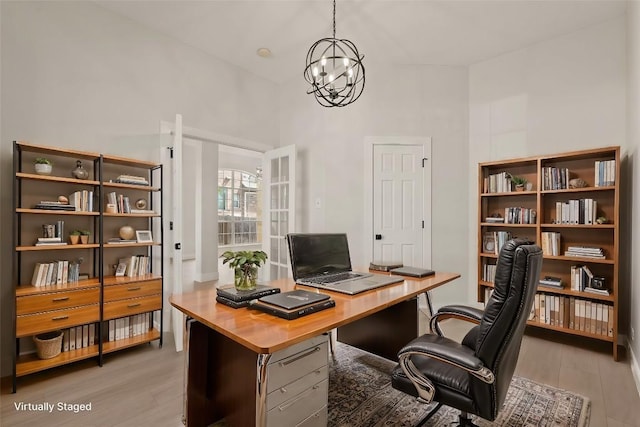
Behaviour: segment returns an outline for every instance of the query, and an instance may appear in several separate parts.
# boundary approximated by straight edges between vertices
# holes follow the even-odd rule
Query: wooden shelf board
[[[568,189],[548,190],[541,190],[540,193],[543,194],[547,194],[570,193],[580,193],[589,192],[606,191],[610,191],[615,190],[616,186],[606,186],[602,187],[594,187],[572,188]]]
[[[43,286],[23,285],[16,288],[16,297],[26,296],[47,293],[52,293],[54,292],[79,290],[101,286],[98,278],[91,278],[91,279],[79,281],[76,283],[68,283],[63,285]]]
[[[162,276],[153,274],[146,274],[148,275],[132,276],[131,277],[127,276],[118,277],[112,276],[104,276],[104,286],[117,285],[131,283],[141,282],[162,279]]]
[[[602,157],[608,155],[613,157],[620,147],[618,146],[610,146],[594,149],[584,150],[561,153],[562,154],[540,156],[544,167],[546,162],[554,162],[561,161],[566,159],[573,160],[586,159],[590,159],[596,157]]]
[[[54,182],[68,183],[84,185],[91,186],[99,186],[100,182],[93,180],[83,180],[50,175],[42,175],[20,172],[16,173],[16,178],[27,179]]]
[[[539,285],[536,292],[540,293],[555,294],[559,295],[572,296],[583,299],[595,300],[611,302],[615,301],[614,295],[602,295],[585,292],[581,292],[563,288],[559,289],[557,288],[541,286]],[[482,281],[478,281],[478,285],[485,287],[494,288],[494,284],[492,282]]]
[[[567,256],[558,256],[544,255],[543,258],[546,259],[564,261],[568,261],[576,263],[588,263],[607,264],[611,264],[611,265],[615,264],[615,261],[610,259],[604,259],[583,257]]]
[[[480,166],[487,167],[496,166],[500,167],[501,166],[509,167],[522,166],[528,166],[537,167],[537,163],[538,157],[533,155],[532,157],[527,157],[505,160],[499,160],[487,162],[480,163]]]
[[[108,243],[104,244],[104,249],[110,248],[131,247],[139,247],[156,246],[160,246],[160,243],[154,242],[152,243],[114,243],[110,244]]]
[[[103,186],[106,188],[116,188],[131,189],[141,191],[146,191],[151,192],[158,191],[161,190],[157,187],[141,185],[130,184],[110,182],[103,182]]]
[[[146,213],[106,213],[102,214],[106,217],[158,217],[161,215],[159,214],[154,212]]]
[[[483,258],[498,258],[498,255],[489,253],[480,253],[480,257]]]
[[[484,222],[479,224],[482,226],[485,227],[506,227],[525,228],[536,228],[538,224],[523,224],[501,223],[488,223]]]
[[[611,229],[611,230],[615,229],[615,224],[556,224],[548,224],[544,223],[546,224],[541,224],[541,227],[546,228],[565,228],[569,229],[573,228],[578,229],[587,229],[591,230],[606,229]]]
[[[29,152],[38,153],[68,157],[78,157],[78,158],[95,160],[99,158],[100,154],[96,153],[76,150],[68,149],[57,148],[45,146],[38,145],[23,141],[17,141],[18,147],[23,151]]]
[[[487,193],[483,193],[482,192],[481,197],[497,197],[514,196],[533,195],[537,195],[537,191],[531,191],[518,191],[509,192]]]
[[[593,334],[589,332],[582,331],[563,327],[552,325],[536,322],[527,321],[527,325],[532,326],[558,331],[569,334],[582,336],[604,341],[613,342],[613,337],[606,336]]]
[[[160,338],[160,334],[158,330],[153,329],[148,332],[144,334],[129,338],[127,338],[115,341],[103,342],[103,354],[117,351],[126,348],[131,347],[156,340]]]
[[[68,244],[66,245],[54,245],[32,246],[20,246],[16,247],[16,251],[23,251],[21,252],[30,251],[55,250],[81,249],[86,249],[97,248],[101,245],[97,244]]]
[[[75,211],[55,210],[37,209],[21,208],[17,208],[16,211],[17,213],[36,214],[61,215],[91,216],[99,216],[99,212],[81,211]]]
[[[153,162],[138,160],[134,160],[127,158],[111,155],[103,155],[103,161],[106,163],[119,165],[124,166],[136,167],[146,169],[151,169],[159,166],[159,164]]]
[[[55,367],[64,365],[72,362],[98,356],[99,345],[93,345],[81,349],[62,352],[56,357],[49,359],[39,359],[35,353],[19,356],[16,365],[16,376],[19,377]]]

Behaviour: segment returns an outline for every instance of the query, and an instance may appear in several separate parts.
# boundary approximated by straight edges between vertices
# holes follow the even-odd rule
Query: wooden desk
[[[260,385],[264,383],[265,366],[271,354],[335,329],[387,310],[458,278],[460,274],[448,273],[437,273],[433,276],[419,279],[409,278],[402,282],[353,296],[322,290],[336,301],[336,307],[291,321],[284,320],[268,314],[248,309],[234,309],[215,302],[216,290],[211,289],[171,296],[170,303],[193,320],[187,323],[186,346],[187,352],[185,417],[189,427],[206,426],[224,417],[229,426],[265,426],[264,391]],[[268,283],[285,291],[296,289],[296,285],[289,278]],[[417,314],[414,309],[414,318],[408,322],[415,322],[417,336]],[[384,342],[387,337],[380,336],[379,341]],[[300,285],[301,289],[314,290]],[[395,319],[401,325],[402,319]]]

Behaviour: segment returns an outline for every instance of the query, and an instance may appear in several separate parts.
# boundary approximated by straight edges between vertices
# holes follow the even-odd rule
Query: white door
[[[295,225],[295,184],[296,156],[295,145],[288,146],[265,152],[263,159],[263,187],[264,191],[263,208],[263,249],[269,256],[265,267],[263,280],[274,280],[290,276],[289,259],[286,234],[294,231]]]
[[[425,213],[425,177],[428,171],[428,161],[423,144],[410,145],[396,144],[373,144],[373,260],[381,262],[400,262],[405,266],[430,267],[430,252],[425,254],[426,241],[425,230],[430,224]]]
[[[177,113],[175,122],[172,152],[173,161],[172,164],[172,186],[171,203],[173,228],[171,231],[172,239],[168,239],[171,245],[169,252],[172,258],[171,263],[171,285],[173,294],[183,294],[183,285],[182,281],[183,275],[182,236],[182,194],[183,170],[182,157],[183,139],[182,116]],[[171,323],[174,336],[176,351],[182,351],[183,347],[184,315],[178,310],[172,307],[171,310]]]

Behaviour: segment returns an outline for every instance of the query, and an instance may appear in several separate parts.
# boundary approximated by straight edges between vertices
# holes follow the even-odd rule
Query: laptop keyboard
[[[344,273],[339,273],[331,275],[325,276],[321,276],[305,279],[306,281],[318,284],[327,284],[361,277],[362,275],[357,273],[349,272],[342,272]]]

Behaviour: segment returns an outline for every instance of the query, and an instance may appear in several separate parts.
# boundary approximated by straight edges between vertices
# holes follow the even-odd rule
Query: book
[[[235,301],[231,299],[226,298],[220,295],[216,295],[216,301],[224,305],[237,309],[237,308],[241,308],[249,306],[251,300],[239,301]]]
[[[392,275],[399,275],[413,277],[418,277],[418,278],[430,276],[436,273],[433,270],[421,268],[407,266],[394,269],[390,271]]]
[[[372,261],[374,262],[370,262],[369,269],[375,271],[380,271],[387,272],[395,268],[398,268],[403,266],[402,262],[388,262]]]
[[[217,288],[217,295],[234,302],[242,302],[260,298],[271,294],[280,293],[280,288],[263,285],[257,285],[255,290],[245,291],[237,290],[234,285],[228,285]]]
[[[252,300],[249,304],[248,308],[256,309],[264,312],[288,320],[292,320],[307,315],[330,308],[335,307],[335,301],[329,298],[322,301],[312,303],[299,307],[291,309],[287,309],[280,306],[261,301],[260,299]]]

